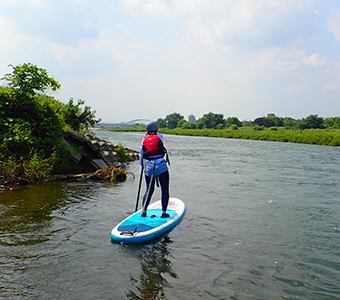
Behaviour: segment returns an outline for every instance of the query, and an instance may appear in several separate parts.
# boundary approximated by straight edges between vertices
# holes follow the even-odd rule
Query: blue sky
[[[0,0],[0,76],[12,71],[8,64],[16,65],[30,62],[47,70],[49,74],[61,83],[62,88],[53,95],[65,104],[71,97],[84,100],[104,122],[120,122],[139,118],[154,119],[176,112],[186,116],[193,114],[198,118],[209,112],[220,113],[227,117],[231,116],[249,120],[272,113],[282,117],[288,116],[298,119],[314,114],[324,117],[340,116],[340,1],[335,0],[125,0],[57,0]]]

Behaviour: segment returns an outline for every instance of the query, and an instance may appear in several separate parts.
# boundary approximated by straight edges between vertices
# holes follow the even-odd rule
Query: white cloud
[[[168,1],[154,0],[122,0],[124,10],[136,15],[146,14],[163,18],[169,22],[176,20],[183,24],[182,30],[186,33],[186,40],[197,43],[216,43],[226,45],[259,48],[270,46],[287,45],[297,39],[304,39],[309,37],[316,32],[316,22],[318,14],[312,5],[315,1],[299,0],[292,0],[288,1],[278,0],[274,1],[260,0],[233,0],[227,1],[221,0],[217,1],[199,0],[195,1],[185,0],[172,0]]]
[[[315,53],[308,57],[306,56],[302,59],[303,63],[308,66],[319,67],[324,66],[326,61],[326,58],[321,58],[319,55],[319,53]]]
[[[65,102],[71,97],[84,99],[104,120],[121,121],[142,117],[151,118],[163,117],[175,111],[186,115],[194,112],[197,118],[210,111],[236,116],[242,119],[252,119],[269,112],[281,115],[285,113],[301,118],[309,114],[304,111],[315,106],[324,91],[337,91],[340,81],[337,75],[340,71],[339,58],[334,40],[327,39],[328,30],[332,32],[335,38],[340,40],[340,10],[335,12],[325,21],[331,5],[321,1],[311,0],[124,0],[117,1],[103,0],[61,0],[57,1],[35,0],[1,0],[0,5],[0,41],[1,45],[0,70],[2,74],[9,72],[7,65],[31,62],[45,68],[61,82],[63,88],[57,94]],[[320,107],[332,111],[333,103]],[[329,93],[327,97],[332,101],[333,93]]]
[[[331,32],[333,34],[334,38],[336,41],[340,41],[340,10],[337,10],[333,11],[331,16],[328,19],[328,23],[327,30]]]
[[[327,92],[329,90],[340,90],[340,86],[330,85],[326,85],[322,87],[321,90],[323,92]]]

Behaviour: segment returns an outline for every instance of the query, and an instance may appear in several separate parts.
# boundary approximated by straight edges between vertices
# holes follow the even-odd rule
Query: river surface
[[[256,141],[164,135],[165,143],[170,156],[170,196],[181,198],[188,208],[183,219],[169,234],[146,244],[124,245],[110,242],[110,231],[120,221],[134,211],[140,172],[138,162],[129,163],[126,170],[135,174],[122,183],[110,183],[91,181],[53,182],[20,187],[0,193],[0,299],[237,299],[340,299],[340,183],[340,148],[320,146]],[[139,151],[143,133],[120,133],[96,131],[98,137]],[[157,188],[153,199],[158,201],[160,194]]]

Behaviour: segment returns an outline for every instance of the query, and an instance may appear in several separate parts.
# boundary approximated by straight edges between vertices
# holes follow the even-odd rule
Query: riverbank
[[[308,144],[311,144],[329,146],[340,146],[340,130],[334,129],[318,129],[294,130],[277,127],[271,128],[241,127],[236,130],[225,129],[221,130],[215,129],[184,129],[178,128],[172,129],[162,128],[158,131],[165,134],[179,135],[198,136],[240,139],[257,140],[282,142]],[[108,131],[142,131],[136,128],[132,129],[111,129]]]
[[[64,133],[62,140],[64,145],[71,150],[71,157],[69,158],[70,168],[68,173],[43,173],[43,167],[39,166],[27,170],[21,175],[17,175],[21,173],[15,171],[15,168],[23,168],[23,165],[16,165],[12,164],[10,169],[5,163],[3,167],[0,163],[0,191],[6,189],[7,186],[12,187],[18,185],[24,185],[37,182],[50,181],[90,179],[110,181],[112,182],[119,181],[125,181],[128,173],[123,169],[126,163],[139,159],[139,151],[134,150],[124,147],[120,144],[114,144],[98,138],[94,135],[90,134],[85,134],[69,130]]]

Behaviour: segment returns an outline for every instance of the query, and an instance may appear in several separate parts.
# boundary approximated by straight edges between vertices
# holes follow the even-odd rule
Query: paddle
[[[152,182],[154,178],[154,175],[152,174],[149,185],[145,194],[145,203],[144,201],[142,211],[140,215],[134,231],[131,233],[133,234],[137,232],[137,229],[139,225],[143,211],[147,210],[146,209],[146,204],[147,204],[150,193]]]
[[[140,193],[141,188],[143,173],[144,167],[142,164],[141,168],[141,172],[140,177],[138,190],[136,204],[135,209],[135,213],[138,209],[138,208]]]

